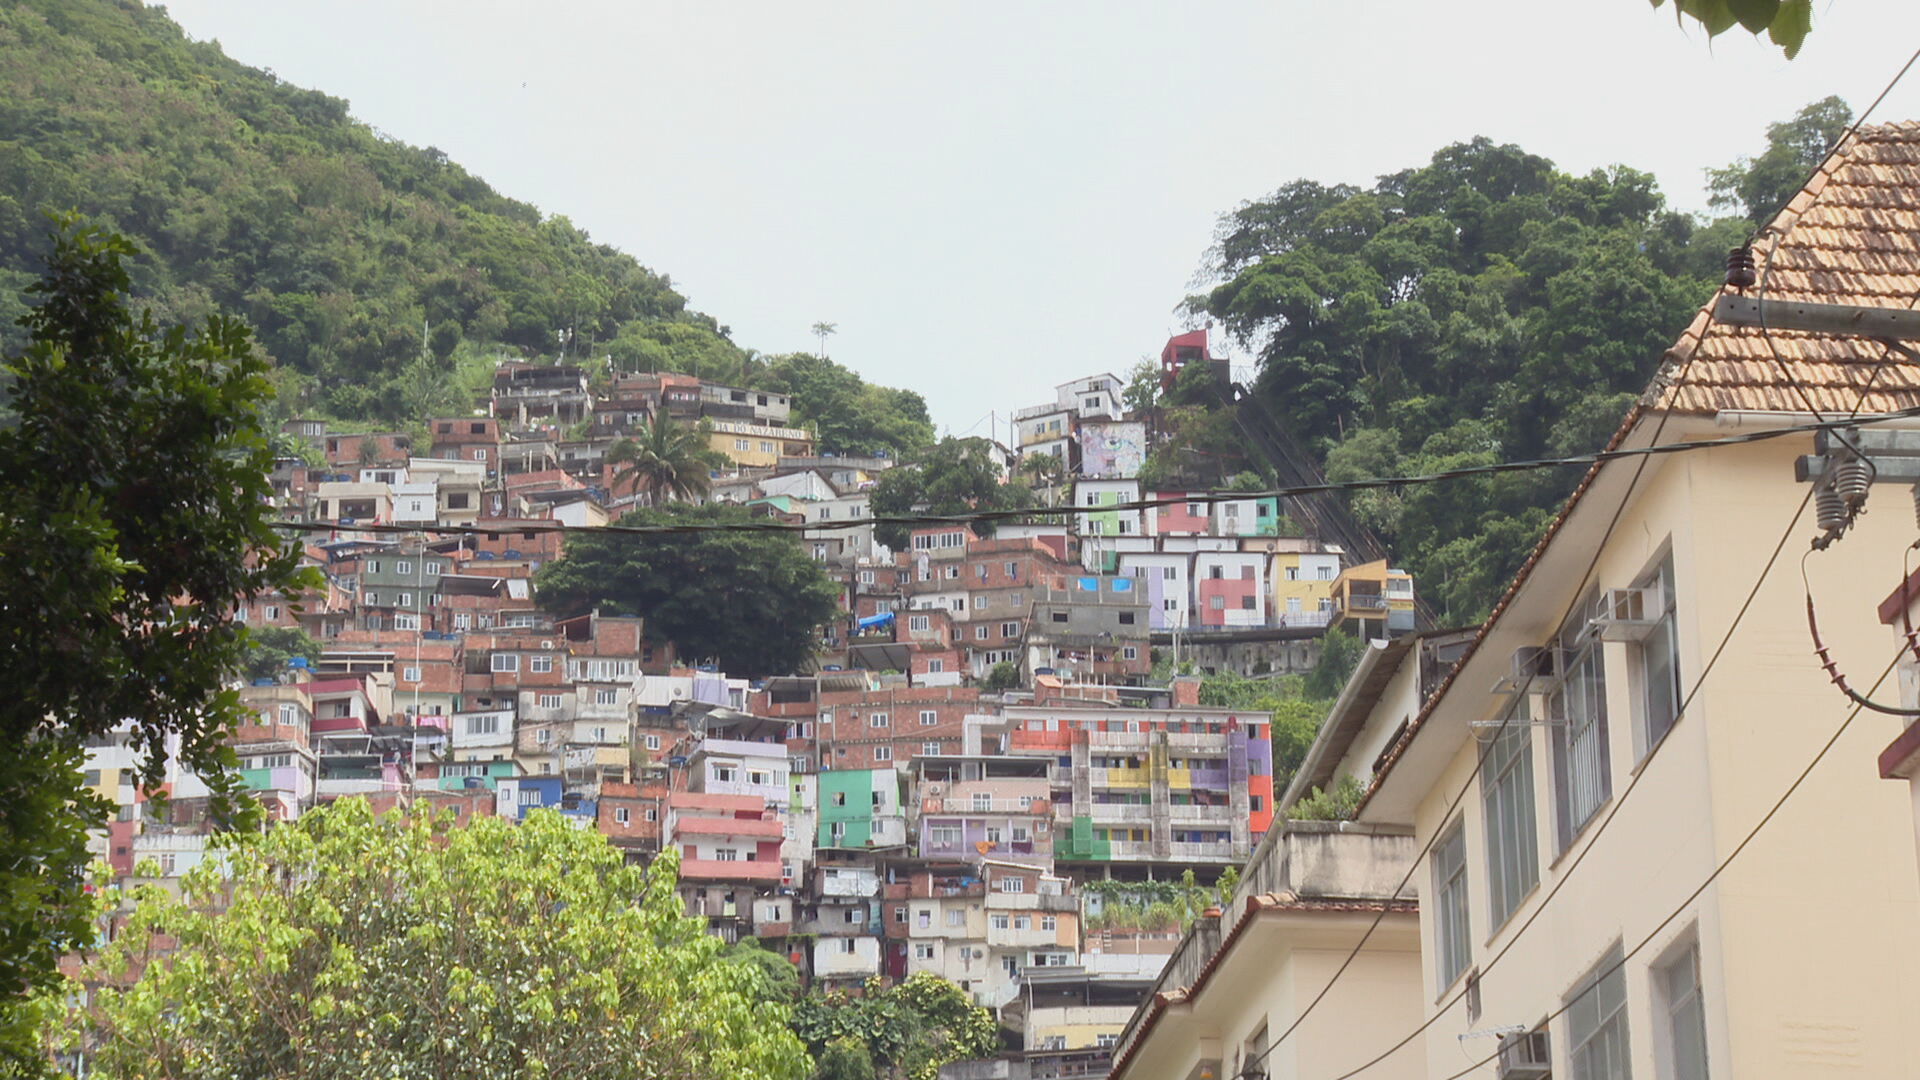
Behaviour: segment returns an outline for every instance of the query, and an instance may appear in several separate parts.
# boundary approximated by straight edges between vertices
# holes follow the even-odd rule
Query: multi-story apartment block
[[[543,425],[561,427],[579,423],[590,416],[592,404],[586,371],[571,365],[537,365],[517,362],[502,364],[496,370],[492,391],[490,414],[512,430],[523,430]]]
[[[1031,617],[1023,645],[1022,667],[1029,674],[1071,674],[1089,682],[1126,681],[1144,675],[1151,669],[1149,609],[1133,577],[1084,575],[1067,579],[1066,588],[1045,590],[1035,593]]]
[[[811,456],[815,448],[814,436],[807,430],[743,420],[711,420],[710,448],[724,455],[737,466],[744,468],[773,469],[781,457],[798,457]]]
[[[1335,621],[1365,639],[1410,631],[1415,627],[1415,600],[1413,579],[1406,571],[1389,567],[1385,559],[1347,568],[1337,577],[1331,589],[1332,613]]]
[[[989,859],[1051,868],[1053,857],[1053,811],[1049,762],[1036,757],[943,754],[916,757],[912,764],[914,799],[910,802],[919,857],[932,862],[973,862]]]
[[[1009,753],[1051,758],[1055,861],[1087,864],[1148,863],[1219,866],[1241,863],[1273,820],[1272,766],[1267,714],[1180,704],[1164,710],[1054,704],[1043,706],[1006,706],[1003,711]],[[1184,682],[1175,686],[1179,698],[1190,699],[1197,686]]]
[[[782,824],[758,796],[674,791],[667,796],[664,843],[680,854],[680,893],[690,915],[706,916],[717,932],[729,941],[752,932],[756,899],[773,897],[780,886],[783,869],[780,858],[783,831]],[[789,908],[783,923],[792,923]]]
[[[818,694],[814,736],[788,740],[789,751],[816,762],[820,773],[870,769],[904,769],[915,756],[964,752],[967,741],[967,718],[979,711],[979,693],[977,689],[945,686],[921,687],[891,686],[853,691],[824,691]]]
[[[1199,626],[1264,626],[1268,621],[1268,601],[1270,593],[1267,572],[1270,556],[1263,552],[1200,552],[1194,557],[1194,589],[1197,618]]]

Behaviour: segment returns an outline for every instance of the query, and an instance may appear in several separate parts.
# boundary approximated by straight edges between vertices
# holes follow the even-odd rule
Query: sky
[[[661,272],[744,346],[771,353],[815,349],[814,323],[835,323],[827,353],[872,381],[920,391],[942,433],[1006,436],[1009,412],[1052,399],[1054,385],[1091,373],[1124,374],[1176,332],[1219,213],[1298,178],[1359,184],[1426,161],[1441,147],[1479,135],[1517,144],[1575,173],[1619,163],[1654,173],[1675,207],[1705,211],[1704,170],[1762,150],[1766,125],[1832,93],[1864,109],[1920,44],[1920,3],[1816,0],[1815,29],[1797,60],[1737,30],[1712,41],[1643,0],[1195,0],[993,3],[587,0],[176,0],[165,7],[193,38],[219,40],[231,57],[350,101],[355,116],[391,136],[440,149],[503,192],[561,216]],[[1873,120],[1920,119],[1920,71],[1889,95]]]

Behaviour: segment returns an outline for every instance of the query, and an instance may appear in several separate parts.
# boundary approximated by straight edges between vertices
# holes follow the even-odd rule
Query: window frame
[[[1633,647],[1635,726],[1638,743],[1636,761],[1645,759],[1679,721],[1685,697],[1684,681],[1681,674],[1674,561],[1672,550],[1667,550],[1635,583],[1635,588],[1657,588],[1661,595],[1661,610],[1653,629]],[[1665,671],[1661,672],[1651,663],[1658,655],[1665,660]],[[1656,698],[1661,690],[1671,695],[1670,701],[1658,702]]]
[[[1626,1080],[1630,1076],[1631,1048],[1631,1030],[1627,1014],[1627,997],[1622,946],[1617,941],[1579,980],[1563,1002],[1569,1080]],[[1616,1045],[1609,1047],[1609,1062],[1594,1063],[1586,1053],[1604,1039]],[[1618,1061],[1610,1061],[1613,1049],[1619,1053]],[[1590,1029],[1584,1022],[1592,1012]]]
[[[1597,636],[1582,642],[1569,640],[1576,635],[1569,633],[1557,643],[1565,649],[1566,665],[1559,684],[1547,698],[1554,794],[1554,811],[1559,852],[1567,851],[1612,797],[1611,740],[1607,700],[1605,652]],[[1592,767],[1593,776],[1574,775],[1575,767]],[[1581,715],[1569,710],[1569,702],[1583,702]],[[1590,603],[1583,603],[1577,610],[1590,610]]]
[[[1433,902],[1433,939],[1435,943],[1434,967],[1438,992],[1443,993],[1469,970],[1472,955],[1471,938],[1470,889],[1467,870],[1465,817],[1457,817],[1443,829],[1430,854]]]
[[[1522,696],[1512,703],[1503,725],[1483,754],[1479,770],[1482,801],[1485,857],[1487,866],[1489,927],[1501,928],[1536,886],[1539,878],[1538,828],[1533,775],[1533,754],[1528,699]]]

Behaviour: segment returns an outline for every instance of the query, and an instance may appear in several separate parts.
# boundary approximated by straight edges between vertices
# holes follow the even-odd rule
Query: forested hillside
[[[1848,122],[1845,104],[1831,98],[1770,129],[1766,152],[1711,174],[1712,204],[1745,215],[1707,222],[1669,208],[1650,175],[1623,166],[1574,177],[1518,147],[1479,139],[1442,149],[1427,165],[1384,176],[1369,188],[1298,181],[1223,215],[1205,270],[1215,287],[1189,303],[1259,355],[1260,373],[1252,392],[1321,461],[1331,480],[1415,474],[1503,460],[1587,453],[1601,448],[1680,331],[1721,282],[1726,252],[1785,202]],[[1458,625],[1480,620],[1580,474],[1578,469],[1559,469],[1360,494],[1352,502],[1359,517],[1381,533],[1444,620]],[[1221,450],[1218,416],[1193,425],[1201,451]]]
[[[906,449],[932,437],[923,403],[914,395],[869,386],[838,365],[758,362],[713,317],[691,310],[669,279],[557,217],[502,195],[437,150],[400,143],[351,118],[345,101],[292,85],[227,57],[216,44],[190,41],[162,12],[132,0],[5,0],[0,3],[0,344],[17,345],[21,287],[39,273],[48,242],[47,210],[76,209],[134,239],[151,255],[137,264],[143,298],[166,323],[221,309],[245,317],[280,368],[287,407],[352,420],[395,424],[467,405],[467,394],[487,378],[496,355],[607,357],[628,370],[668,369],[732,381],[793,383],[799,415],[836,428],[824,442],[843,449]],[[862,410],[885,420],[879,433],[860,427]]]

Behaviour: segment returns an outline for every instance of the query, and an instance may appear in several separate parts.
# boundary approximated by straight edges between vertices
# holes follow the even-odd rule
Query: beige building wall
[[[1632,1073],[1646,1078],[1668,1075],[1651,967],[1690,938],[1699,941],[1710,1072],[1715,1077],[1920,1076],[1910,1034],[1920,991],[1908,975],[1920,961],[1918,880],[1908,794],[1876,779],[1875,755],[1899,729],[1895,719],[1864,712],[1753,844],[1669,926],[1658,925],[1730,854],[1819,750],[1851,707],[1827,682],[1812,654],[1797,560],[1814,531],[1809,510],[1698,696],[1650,762],[1644,759],[1630,644],[1605,644],[1612,797],[1564,853],[1556,837],[1549,727],[1530,726],[1540,881],[1503,926],[1489,926],[1486,837],[1477,781],[1453,813],[1447,807],[1474,771],[1478,747],[1465,730],[1469,721],[1496,721],[1510,700],[1484,690],[1514,648],[1548,640],[1578,574],[1536,571],[1526,587],[1538,595],[1516,603],[1415,739],[1451,739],[1457,746],[1438,779],[1426,779],[1414,823],[1422,844],[1464,812],[1473,964],[1481,970],[1482,1015],[1470,1022],[1452,987],[1436,986],[1432,904],[1422,903],[1423,998],[1444,1013],[1425,1036],[1427,1072],[1442,1077],[1462,1069],[1462,1033],[1541,1021],[1616,942],[1629,951],[1651,934],[1650,944],[1625,964]],[[1792,459],[1810,448],[1805,438],[1786,439],[1656,460],[1597,563],[1600,587],[1629,586],[1673,546],[1683,692],[1697,681],[1806,491],[1793,482]],[[1883,486],[1873,509],[1836,549],[1807,561],[1825,639],[1860,690],[1871,684],[1892,653],[1872,609],[1901,580],[1900,554],[1914,532],[1903,493]],[[1574,526],[1598,533],[1619,495],[1595,494]],[[1567,1022],[1551,1023],[1556,1073],[1567,1068]],[[1566,883],[1529,929],[1519,932],[1564,878]],[[1468,1040],[1478,1058],[1494,1050],[1490,1040]],[[1430,859],[1414,882],[1430,895]],[[1616,807],[1618,813],[1595,844],[1597,828]],[[1878,696],[1895,699],[1891,679]]]

